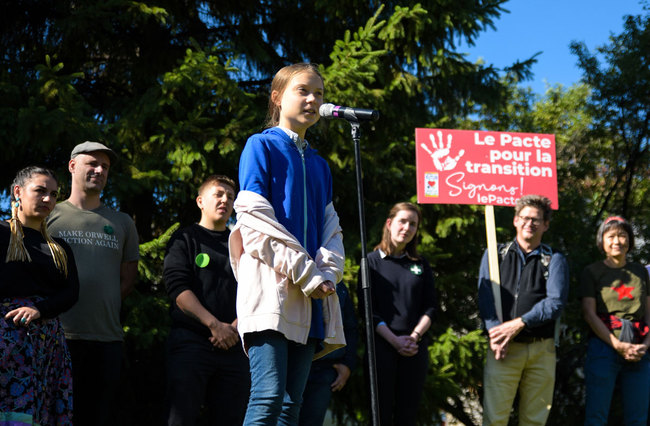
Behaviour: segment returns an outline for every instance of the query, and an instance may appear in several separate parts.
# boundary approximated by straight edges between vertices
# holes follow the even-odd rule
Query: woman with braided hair
[[[12,217],[9,221],[0,221],[0,424],[22,425],[26,424],[55,425],[72,424],[72,386],[70,358],[62,328],[57,316],[74,305],[78,297],[78,283],[77,272],[72,252],[63,240],[54,241],[49,235],[44,220],[55,206],[59,184],[49,169],[32,166],[19,171],[10,189]]]

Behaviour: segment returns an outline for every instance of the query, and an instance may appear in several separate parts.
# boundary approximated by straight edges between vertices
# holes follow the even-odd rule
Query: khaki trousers
[[[517,390],[519,389],[519,425],[545,425],[552,405],[555,377],[556,362],[554,340],[549,338],[529,343],[521,343],[513,342],[509,344],[506,358],[501,360],[495,360],[493,351],[488,349],[484,376],[483,426],[506,426]]]

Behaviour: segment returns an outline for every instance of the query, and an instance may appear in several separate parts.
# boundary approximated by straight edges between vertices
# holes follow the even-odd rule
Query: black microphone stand
[[[364,209],[363,186],[360,149],[360,138],[361,134],[360,123],[357,121],[348,120],[351,125],[351,134],[354,142],[357,190],[361,247],[361,257],[360,264],[361,286],[364,303],[364,312],[366,332],[366,340],[368,359],[371,404],[372,426],[380,426],[377,387],[377,379],[375,349],[372,304],[370,283],[368,266],[367,261],[366,238],[365,216]]]

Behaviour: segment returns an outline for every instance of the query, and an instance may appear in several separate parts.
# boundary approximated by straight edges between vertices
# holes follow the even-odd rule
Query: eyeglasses
[[[525,224],[529,222],[531,222],[532,225],[537,226],[541,224],[543,219],[539,218],[523,216],[518,216],[521,221]]]

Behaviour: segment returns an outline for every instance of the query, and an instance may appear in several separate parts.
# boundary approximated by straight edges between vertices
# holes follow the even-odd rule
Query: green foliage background
[[[65,195],[69,181],[66,166],[71,148],[83,140],[101,140],[121,154],[104,193],[104,202],[134,216],[141,240],[140,277],[137,290],[124,304],[123,321],[126,333],[125,371],[119,424],[148,424],[161,421],[164,392],[164,341],[168,328],[168,302],[160,276],[165,243],[174,228],[196,221],[195,190],[205,175],[219,173],[237,177],[238,157],[248,136],[260,130],[264,118],[270,80],[279,67],[298,61],[319,62],[325,81],[327,102],[380,109],[382,119],[363,128],[362,151],[368,250],[378,242],[388,208],[397,201],[415,201],[414,127],[432,127],[549,133],[556,134],[560,204],[545,240],[568,255],[572,275],[570,303],[565,313],[555,401],[549,424],[577,424],[582,422],[583,393],[581,373],[585,336],[577,294],[577,277],[585,265],[599,258],[594,242],[595,227],[606,213],[623,214],[635,223],[641,245],[632,255],[637,261],[649,262],[648,153],[650,86],[650,15],[624,17],[625,29],[594,53],[578,42],[571,47],[583,72],[583,84],[570,87],[553,86],[540,96],[523,87],[535,57],[502,69],[483,63],[470,63],[458,48],[460,42],[469,44],[507,9],[506,0],[346,1],[171,1],[18,0],[4,3],[0,24],[0,130],[0,183],[6,190],[19,167],[38,162],[58,172]],[[441,309],[432,331],[436,341],[430,349],[431,366],[420,416],[421,424],[435,424],[444,410],[465,424],[479,424],[482,368],[486,342],[481,332],[476,303],[476,277],[485,235],[482,206],[425,205],[420,248],[435,269]],[[360,249],[353,148],[346,122],[321,122],[307,133],[311,143],[328,160],[334,176],[335,203],[344,229],[346,252],[346,282],[354,294]],[[368,425],[367,390],[359,367],[345,390],[334,397],[333,410],[337,420]],[[512,238],[512,209],[496,208],[498,236],[501,241]]]

